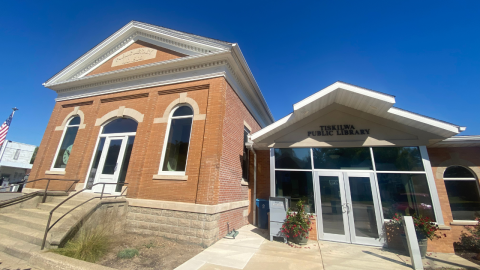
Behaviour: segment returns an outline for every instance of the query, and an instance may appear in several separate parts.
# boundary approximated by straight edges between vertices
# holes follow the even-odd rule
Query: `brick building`
[[[215,40],[138,22],[132,21],[51,78],[44,85],[58,93],[55,106],[37,154],[30,178],[79,179],[76,190],[87,188],[89,192],[102,192],[102,183],[114,183],[105,187],[105,193],[116,194],[126,192],[129,203],[127,229],[132,232],[158,235],[209,245],[226,234],[228,222],[231,228],[238,228],[248,223],[255,223],[254,199],[281,196],[305,200],[309,211],[316,217],[310,238],[370,245],[385,245],[385,239],[381,237],[384,222],[395,212],[407,214],[419,213],[435,220],[450,237],[431,243],[430,251],[452,252],[463,224],[471,224],[479,205],[478,190],[479,159],[476,154],[480,145],[477,137],[452,137],[466,128],[396,108],[393,96],[338,82],[295,104],[291,114],[275,122],[237,44]],[[42,188],[43,183],[33,183],[29,188]],[[59,189],[63,183],[51,183]]]

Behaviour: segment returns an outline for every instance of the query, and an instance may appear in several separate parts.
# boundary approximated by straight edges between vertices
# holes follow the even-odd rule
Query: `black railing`
[[[66,193],[70,191],[74,184],[78,183],[79,181],[80,180],[66,179],[57,179],[43,178],[39,178],[41,179],[37,179],[29,181],[21,184],[25,184],[41,181],[45,181],[46,179],[47,183],[44,192],[42,200],[42,203],[45,203],[47,194],[48,188],[50,184],[50,181],[60,181],[73,182],[65,191]],[[18,200],[15,200],[20,202],[21,200],[20,198],[24,198],[27,196],[20,196]],[[8,204],[11,205],[13,204]]]
[[[45,246],[47,236],[49,231],[63,218],[71,212],[77,208],[81,206],[94,199],[99,198],[101,199],[106,198],[115,198],[123,196],[126,196],[122,194],[128,189],[128,186],[122,191],[120,195],[107,196],[103,196],[105,185],[109,184],[120,185],[128,185],[128,183],[97,183],[92,185],[77,192],[71,196],[70,196],[63,201],[50,211],[49,216],[42,243],[41,250],[43,250]],[[69,210],[59,218],[50,226],[51,221],[53,214],[53,212],[57,209],[62,205],[73,197],[86,190],[90,190],[94,185],[99,185],[102,184],[102,191],[100,195],[101,196],[93,197]]]

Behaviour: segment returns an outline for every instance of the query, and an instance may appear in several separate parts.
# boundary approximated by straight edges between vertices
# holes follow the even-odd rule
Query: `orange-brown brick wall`
[[[235,107],[252,127],[258,127],[239,100],[224,78],[215,78],[206,80],[130,91],[65,101],[57,102],[52,113],[43,138],[30,176],[30,180],[46,177],[58,179],[78,179],[81,183],[85,182],[94,150],[100,130],[100,126],[95,126],[96,120],[109,112],[117,109],[122,106],[136,110],[144,115],[143,122],[139,123],[132,152],[126,179],[129,184],[128,197],[136,198],[175,201],[213,205],[219,203],[219,194],[225,191],[229,193],[222,197],[223,202],[239,200],[245,196],[239,182],[236,189],[224,188],[231,184],[228,181],[220,193],[220,166],[223,154],[227,156],[226,161],[232,155],[229,150],[223,151],[223,144],[232,141],[224,139],[224,126],[231,130],[236,130],[232,125],[239,125],[238,129],[243,130],[243,119],[240,124],[238,119],[232,119],[233,112],[226,113],[226,104]],[[200,114],[206,114],[205,120],[193,120],[192,131],[186,171],[188,181],[153,180],[153,176],[158,174],[165,135],[167,123],[154,123],[154,118],[162,118],[167,107],[172,101],[179,98],[179,93],[159,95],[158,91],[168,90],[201,85],[209,84],[209,89],[187,91],[187,97],[195,100],[198,105]],[[45,175],[46,171],[50,170],[55,154],[63,133],[54,129],[60,126],[67,115],[74,110],[74,106],[63,108],[61,105],[92,101],[92,105],[81,105],[80,109],[84,114],[85,129],[80,129],[77,134],[69,160],[65,170],[65,175]],[[102,103],[102,99],[126,96],[149,93],[147,97]],[[66,183],[52,182],[49,189],[65,189]],[[44,188],[46,183],[38,183],[27,186],[35,188]],[[243,143],[243,132],[239,138],[240,148]]]
[[[454,251],[453,243],[459,241],[461,232],[464,231],[464,226],[452,225],[450,224],[453,220],[446,189],[443,178],[437,178],[437,173],[438,167],[446,167],[441,163],[447,162],[452,159],[459,159],[465,161],[474,167],[479,168],[480,166],[480,147],[452,147],[450,148],[427,148],[431,163],[434,177],[435,177],[436,186],[442,210],[444,221],[446,226],[450,226],[452,230],[443,230],[439,231],[448,235],[437,240],[429,241],[428,248],[428,252],[436,252],[453,253]],[[455,164],[465,166],[468,164]],[[476,176],[478,180],[479,175]]]
[[[256,150],[257,160],[257,178],[256,182],[257,188],[256,190],[257,194],[257,199],[269,199],[270,195],[270,150]],[[254,181],[254,155],[250,150],[250,159],[249,180],[250,178],[248,197],[250,202],[248,211],[249,211],[248,219],[249,223],[253,223],[253,209],[252,207],[256,206],[253,196],[254,189],[253,185]],[[258,216],[258,210],[257,213]]]
[[[226,95],[225,99],[226,103],[225,114],[223,121],[223,146],[222,155],[220,163],[219,188],[219,203],[223,203],[235,201],[248,200],[248,186],[241,186],[242,174],[242,163],[244,140],[244,121],[248,124],[252,134],[260,129],[260,127],[243,104],[240,99],[231,87],[227,83]],[[249,179],[253,182],[253,177]]]

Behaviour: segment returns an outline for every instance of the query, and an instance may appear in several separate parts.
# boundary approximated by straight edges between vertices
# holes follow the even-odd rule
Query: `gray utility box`
[[[289,207],[290,197],[269,197],[270,217],[270,241],[273,241],[273,237],[282,237],[285,243],[287,242],[287,238],[281,231],[282,226],[286,218],[286,212]]]

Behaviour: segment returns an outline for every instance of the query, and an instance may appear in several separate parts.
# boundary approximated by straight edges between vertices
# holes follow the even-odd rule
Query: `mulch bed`
[[[176,240],[172,240],[161,237],[133,234],[124,234],[122,235],[117,235],[111,246],[111,250],[100,260],[96,263],[109,267],[119,269],[145,270],[156,269],[174,269],[205,249],[199,245]],[[121,259],[117,257],[118,252],[128,248],[136,248],[140,254],[130,259]]]

